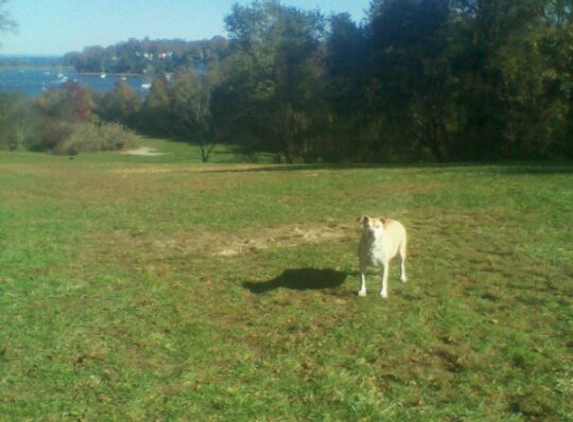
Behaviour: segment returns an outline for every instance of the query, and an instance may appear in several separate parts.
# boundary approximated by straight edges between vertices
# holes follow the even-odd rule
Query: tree
[[[448,158],[449,135],[447,128],[452,118],[453,82],[450,69],[451,63],[449,56],[449,24],[450,12],[447,0],[382,0],[373,2],[371,9],[368,30],[372,76],[371,84],[373,107],[380,112],[377,117],[386,136],[382,135],[381,139],[394,138],[377,146],[386,150],[395,149],[402,155],[419,156],[422,148],[428,150],[435,160],[442,161]]]
[[[314,90],[320,83],[320,68],[318,64],[319,47],[324,28],[324,20],[320,12],[306,12],[296,8],[283,6],[276,0],[254,1],[250,6],[234,5],[231,13],[225,20],[227,30],[230,34],[232,51],[229,63],[226,89],[219,93],[228,100],[237,100],[234,107],[235,127],[244,128],[248,119],[249,132],[257,137],[260,147],[283,154],[287,162],[291,162],[298,156],[304,155],[309,149],[304,133],[309,125],[309,109],[315,97]]]
[[[328,113],[324,120],[327,125],[325,138],[330,143],[324,142],[322,147],[328,149],[321,154],[332,159],[354,159],[359,157],[365,152],[361,140],[369,123],[366,97],[368,76],[366,63],[367,55],[367,42],[364,28],[353,22],[349,14],[345,13],[331,16],[329,20],[329,30],[325,42],[324,75],[326,79],[325,97]]]
[[[94,113],[95,106],[91,92],[85,87],[73,81],[68,81],[61,87],[52,87],[34,99],[32,107],[34,112],[39,116],[39,128],[40,134],[31,148],[35,150],[52,150],[60,144],[72,134],[74,126],[77,124],[89,125],[97,122],[97,117]]]
[[[569,142],[567,124],[571,102],[568,57],[567,25],[571,10],[570,0],[377,0],[372,3],[367,30],[370,46],[369,57],[372,118],[378,121],[380,142],[373,143],[376,149],[388,151],[400,147],[400,156],[418,158],[429,152],[435,160],[483,160],[549,157],[563,152]]]
[[[0,93],[0,149],[4,150],[11,149],[17,149],[13,147],[14,142],[11,135],[14,133],[14,121],[13,116],[15,99],[13,95],[2,93]]]
[[[482,160],[548,157],[556,145],[556,136],[563,125],[563,98],[549,93],[553,71],[560,60],[554,61],[542,48],[548,32],[548,25],[561,25],[564,21],[565,12],[554,7],[565,2],[549,0],[465,0],[453,2],[458,5],[460,12],[460,26],[468,35],[468,40],[461,50],[457,76],[460,81],[458,98],[461,117],[459,123],[460,150],[462,157]]]
[[[142,103],[138,94],[125,81],[119,80],[112,90],[103,95],[98,108],[98,113],[104,120],[123,124],[127,126],[134,127],[136,123],[137,115],[141,108]]]
[[[197,71],[185,71],[177,74],[173,85],[169,91],[171,110],[174,118],[176,135],[199,146],[201,154],[202,162],[207,163],[216,144],[215,140],[212,113],[212,94],[217,81],[217,71],[213,69],[208,73],[200,75]]]
[[[11,106],[12,100],[10,96],[0,93],[0,148],[5,148],[11,144],[9,137],[10,130],[6,130],[11,120],[10,115],[12,110]],[[0,32],[13,29],[15,28],[15,22],[11,20],[7,12],[4,10],[7,0],[0,0]]]
[[[74,81],[69,81],[59,88],[53,86],[36,98],[35,103],[35,107],[44,115],[53,119],[68,122],[93,122],[95,119],[94,111],[95,105],[90,91],[85,87]]]
[[[546,60],[546,66],[541,76],[544,89],[545,97],[550,101],[551,107],[546,110],[545,117],[547,124],[552,130],[550,137],[554,142],[545,143],[546,150],[550,156],[564,156],[573,157],[573,56],[571,52],[573,48],[573,0],[549,0],[543,10],[543,18],[545,23],[539,46],[541,53]]]
[[[0,93],[0,149],[11,150],[23,150],[29,148],[37,142],[41,129],[39,116],[31,106],[31,101],[25,98],[20,94],[14,94]]]
[[[5,9],[8,0],[0,0],[0,31],[15,30],[17,26],[16,22],[11,19],[9,14]]]
[[[168,94],[168,82],[165,75],[161,74],[154,79],[151,87],[141,109],[139,127],[142,131],[151,135],[160,136],[172,133],[172,131],[169,95]]]

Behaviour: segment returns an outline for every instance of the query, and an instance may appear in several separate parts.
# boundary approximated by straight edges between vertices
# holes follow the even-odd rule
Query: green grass
[[[222,148],[215,164],[200,165],[196,150],[189,146],[150,140],[143,142],[169,154],[156,157],[136,157],[113,153],[80,155],[75,158],[0,152],[0,420],[84,421],[300,420],[341,421],[573,421],[573,234],[571,222],[573,199],[573,166],[536,164],[438,167],[276,167],[221,163],[234,160],[232,150]],[[376,272],[369,273],[369,296],[359,299],[356,248],[360,230],[354,220],[363,213],[377,213],[401,220],[409,230],[408,284],[399,284],[397,264],[390,267],[389,300],[380,300]],[[325,229],[333,238],[310,237]]]

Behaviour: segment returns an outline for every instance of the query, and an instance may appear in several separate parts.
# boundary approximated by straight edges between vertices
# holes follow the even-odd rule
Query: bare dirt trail
[[[164,153],[160,153],[154,148],[143,146],[136,149],[128,150],[122,152],[122,154],[128,155],[147,156],[157,156],[164,155]]]

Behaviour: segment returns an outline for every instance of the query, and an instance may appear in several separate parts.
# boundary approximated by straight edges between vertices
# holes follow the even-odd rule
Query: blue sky
[[[107,46],[132,38],[140,39],[148,36],[152,39],[163,38],[167,39],[176,38],[191,40],[210,38],[216,35],[225,35],[223,18],[230,12],[233,3],[248,5],[252,1],[234,0],[9,0],[4,8],[19,25],[15,33],[0,33],[0,54],[60,55],[70,51],[81,51],[85,47],[93,45]],[[319,9],[325,14],[347,12],[357,21],[362,21],[371,0],[282,0],[281,4],[307,9]]]

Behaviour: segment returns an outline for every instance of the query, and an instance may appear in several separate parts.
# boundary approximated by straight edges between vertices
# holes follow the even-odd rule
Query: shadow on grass
[[[405,167],[403,166],[388,164],[318,164],[267,164],[245,163],[245,167],[236,168],[212,169],[205,169],[205,172],[214,173],[246,173],[269,172],[285,172],[331,170],[365,169],[379,168],[390,169],[399,169]]]
[[[569,162],[559,162],[553,163],[549,162],[547,163],[541,162],[543,163],[523,164],[517,164],[506,166],[501,168],[501,173],[509,175],[543,175],[566,174],[573,173],[573,163]]]
[[[303,291],[306,290],[315,290],[335,288],[341,286],[347,277],[347,273],[329,269],[301,268],[303,269],[287,269],[280,276],[264,282],[247,282],[243,283],[243,287],[249,290],[253,293],[260,294],[281,288]]]
[[[224,173],[276,172],[284,172],[330,170],[351,170],[370,169],[393,170],[413,169],[432,170],[446,170],[472,168],[477,168],[485,171],[506,174],[552,174],[573,173],[573,162],[569,161],[511,162],[462,162],[440,163],[318,163],[296,164],[266,164],[244,163],[245,167],[205,169],[205,172]]]

